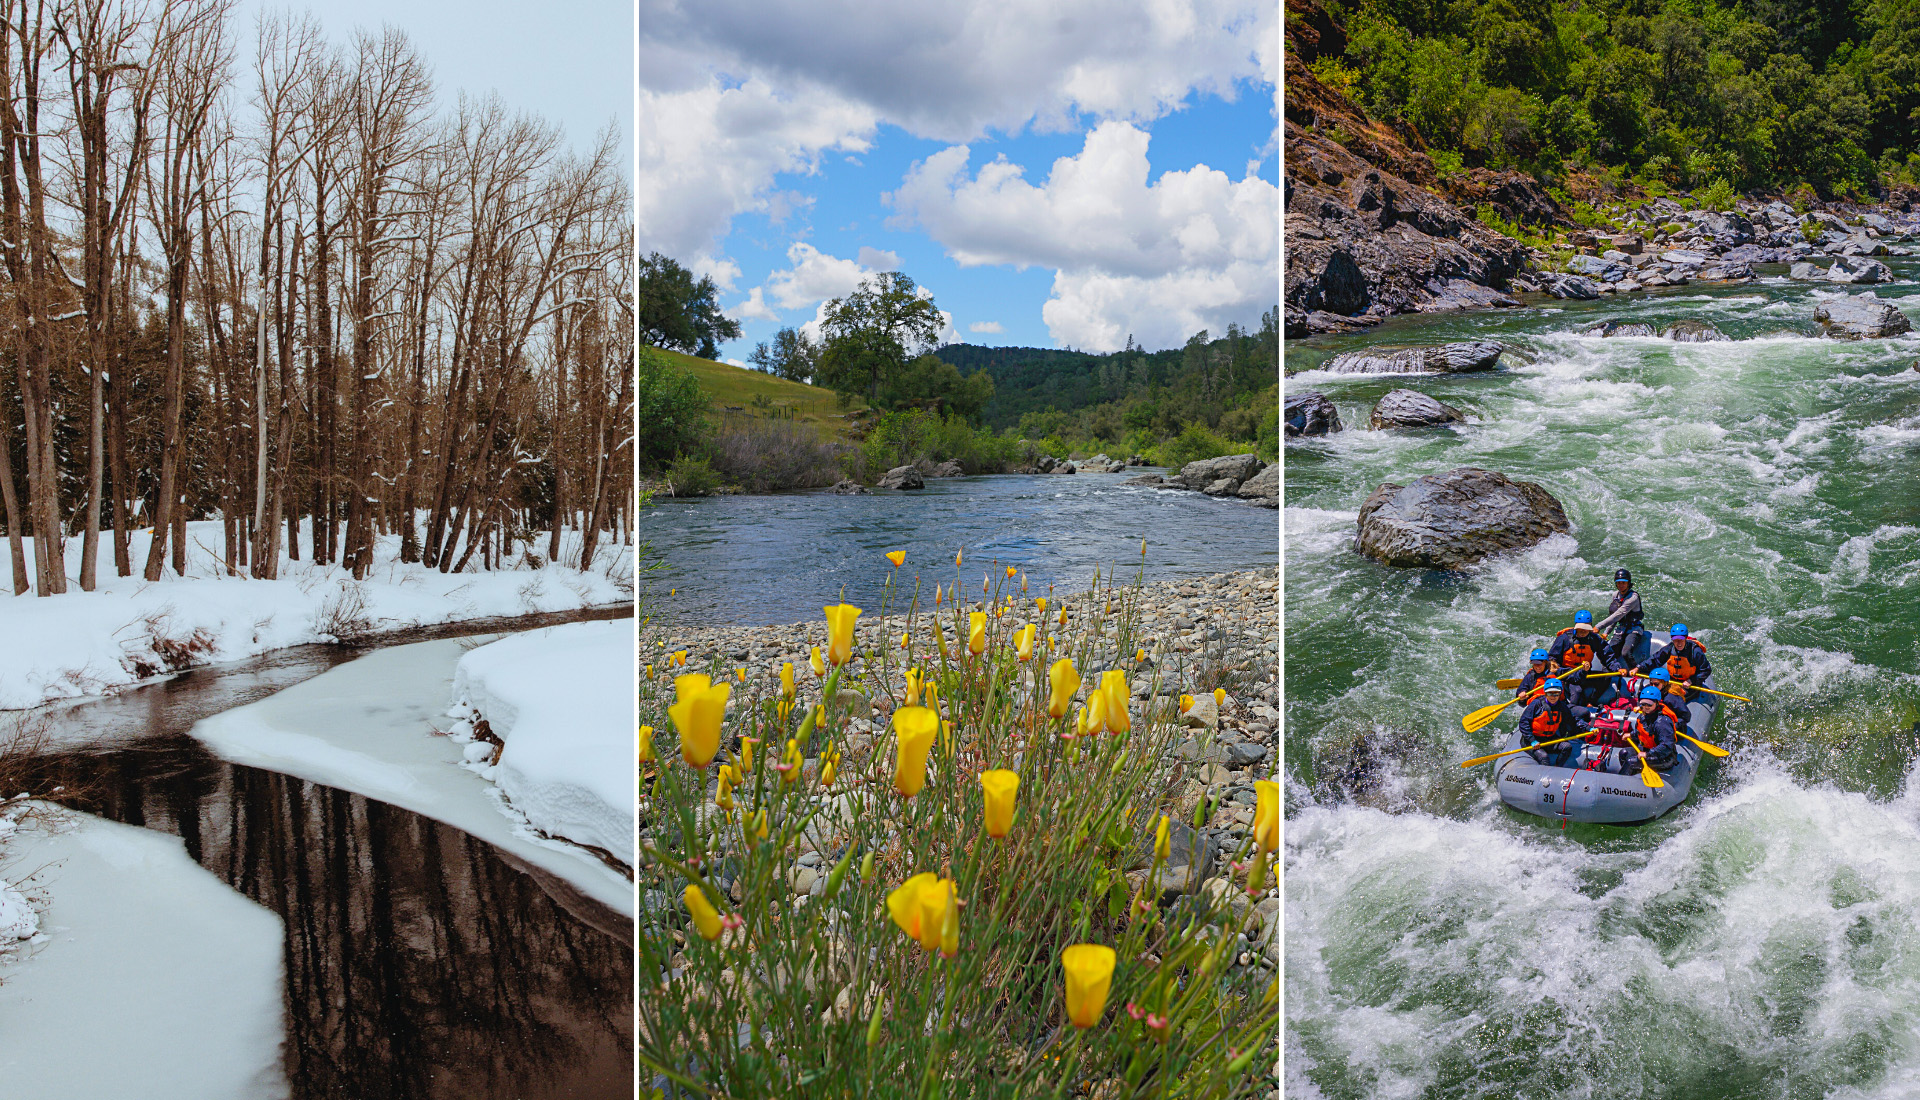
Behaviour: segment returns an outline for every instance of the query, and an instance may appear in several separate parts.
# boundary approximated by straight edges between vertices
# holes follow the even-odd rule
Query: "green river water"
[[[1816,296],[1834,291],[1775,277],[1751,285],[1517,310],[1401,319],[1361,336],[1289,343],[1287,392],[1322,391],[1338,405],[1348,431],[1288,445],[1285,457],[1286,1043],[1288,1097],[1912,1100],[1920,1095],[1920,370],[1920,335],[1847,344],[1808,337]],[[1654,628],[1683,620],[1708,647],[1722,688],[1755,700],[1724,705],[1711,738],[1734,754],[1708,766],[1682,808],[1644,828],[1569,827],[1504,809],[1484,767],[1462,771],[1457,761],[1493,751],[1510,723],[1467,735],[1459,717],[1503,696],[1490,687],[1583,607],[1603,614],[1616,566],[1632,569]],[[1565,504],[1574,532],[1459,573],[1388,569],[1351,550],[1357,507],[1375,486],[1470,464],[1540,483]],[[1512,350],[1494,375],[1333,377],[1310,368],[1337,349],[1473,338],[1498,339]],[[1404,385],[1467,411],[1471,424],[1416,432],[1366,431],[1372,401]],[[1607,320],[1710,320],[1735,340],[1708,344],[1577,336],[1585,326]],[[1892,261],[1900,283],[1877,290],[1920,324],[1920,263]]]

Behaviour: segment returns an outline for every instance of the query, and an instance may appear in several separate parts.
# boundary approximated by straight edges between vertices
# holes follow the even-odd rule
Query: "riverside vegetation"
[[[1017,569],[993,562],[975,599],[954,600],[965,561],[956,555],[954,588],[911,580],[897,551],[877,622],[845,604],[827,608],[825,626],[716,631],[680,626],[642,642],[640,785],[641,990],[638,1053],[650,1086],[698,1095],[889,1096],[1269,1096],[1275,1061],[1278,785],[1262,777],[1272,738],[1277,655],[1268,645],[1276,577],[1269,571],[1154,587],[1102,578],[1065,597],[1027,592]]]

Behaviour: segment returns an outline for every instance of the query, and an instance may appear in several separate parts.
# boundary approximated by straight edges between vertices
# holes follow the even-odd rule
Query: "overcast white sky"
[[[356,26],[396,25],[407,32],[433,67],[441,105],[450,108],[459,89],[476,94],[497,91],[507,108],[529,110],[564,126],[569,144],[578,149],[588,148],[599,131],[612,121],[623,138],[619,162],[631,173],[633,120],[634,14],[633,0],[548,0],[542,3],[501,0],[331,0],[313,4],[241,0],[236,12],[236,67],[243,84],[245,67],[251,57],[256,15],[269,10],[313,11],[334,43],[345,43]]]

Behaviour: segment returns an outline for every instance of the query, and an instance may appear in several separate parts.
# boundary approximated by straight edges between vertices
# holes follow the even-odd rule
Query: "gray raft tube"
[[[1704,751],[1682,738],[1676,738],[1677,763],[1660,775],[1665,786],[1650,789],[1637,774],[1624,775],[1587,768],[1598,753],[1598,747],[1578,743],[1579,754],[1568,768],[1538,764],[1528,753],[1518,753],[1495,761],[1494,780],[1502,801],[1516,810],[1564,822],[1623,825],[1648,824],[1681,804],[1687,798],[1701,763]],[[1697,692],[1689,703],[1689,733],[1707,740],[1719,706],[1719,697]],[[1665,632],[1650,635],[1633,653],[1635,663],[1646,660],[1655,649],[1668,643]],[[1504,751],[1520,748],[1521,731],[1516,725],[1501,746]],[[1701,686],[1717,687],[1710,674]]]

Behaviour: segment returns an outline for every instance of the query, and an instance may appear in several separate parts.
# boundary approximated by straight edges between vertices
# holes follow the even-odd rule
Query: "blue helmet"
[[[1648,700],[1661,701],[1663,697],[1663,693],[1660,688],[1649,685],[1639,692],[1638,699],[1644,701]]]
[[[1530,661],[1544,661],[1549,659],[1549,651],[1544,648],[1536,648],[1531,651],[1530,657]]]
[[[1575,612],[1574,621],[1577,624],[1591,624],[1593,621],[1593,616],[1591,611],[1582,609]]]
[[[1550,678],[1545,681],[1543,686],[1545,691],[1563,691],[1564,687],[1563,682],[1557,678]]]
[[[1676,623],[1672,627],[1670,633],[1670,638],[1685,638],[1689,636],[1688,629],[1685,624]]]
[[[1657,681],[1667,682],[1671,682],[1671,675],[1665,667],[1657,667],[1650,672],[1650,678]]]

